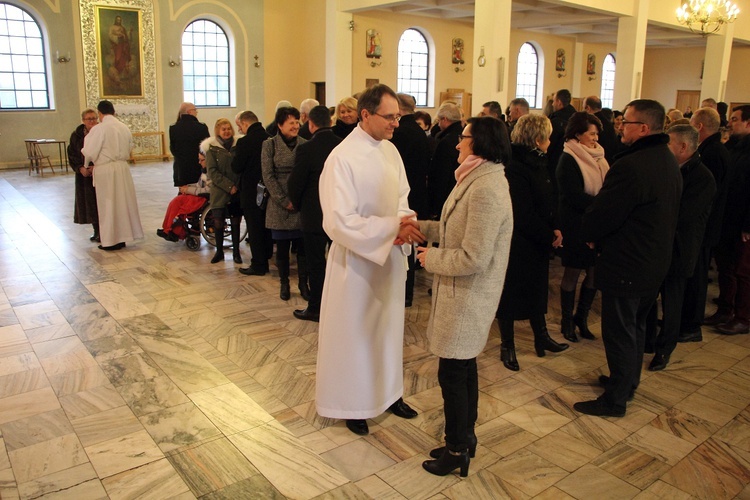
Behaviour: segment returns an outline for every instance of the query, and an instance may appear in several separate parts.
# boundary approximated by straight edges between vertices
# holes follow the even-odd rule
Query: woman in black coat
[[[582,217],[600,190],[609,167],[604,150],[598,143],[598,135],[602,129],[602,124],[596,116],[585,112],[576,112],[569,121],[564,136],[566,142],[556,170],[559,198],[559,214],[562,230],[565,237],[565,245],[561,249],[562,263],[565,269],[561,283],[560,296],[562,318],[561,323],[561,331],[565,339],[574,342],[579,342],[574,329],[576,325],[582,337],[591,340],[595,338],[588,328],[587,322],[588,314],[595,296],[594,273],[595,253],[579,235]],[[578,307],[574,316],[575,293],[580,275],[585,269],[586,275],[580,290]]]
[[[74,224],[93,224],[93,233],[89,239],[96,242],[100,242],[99,229],[99,222],[96,195],[92,174],[93,164],[89,166],[84,165],[85,160],[81,150],[84,144],[85,137],[88,133],[98,122],[97,110],[87,109],[82,112],[82,124],[77,127],[70,137],[67,152],[70,165],[75,174]]]
[[[357,111],[358,101],[353,97],[346,97],[340,101],[336,107],[335,122],[334,126],[332,128],[333,133],[342,139],[346,138],[357,125],[358,121],[358,116]]]
[[[545,351],[559,352],[567,348],[568,344],[559,344],[551,339],[547,330],[545,317],[547,306],[550,249],[560,247],[562,243],[562,234],[555,223],[553,187],[547,171],[548,160],[545,154],[550,142],[551,124],[548,118],[542,115],[525,115],[519,119],[512,133],[512,158],[505,171],[508,180],[513,210],[514,225],[508,266],[503,292],[497,312],[501,336],[501,359],[505,367],[514,371],[519,371],[514,342],[514,321],[528,319],[534,334],[535,349],[538,356],[543,358]]]

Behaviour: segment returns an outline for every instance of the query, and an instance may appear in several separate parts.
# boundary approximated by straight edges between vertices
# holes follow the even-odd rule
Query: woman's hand
[[[86,167],[81,167],[80,166],[79,171],[84,177],[89,177],[91,174],[91,170]]]
[[[430,247],[417,246],[417,253],[416,257],[420,262],[423,268],[424,267],[425,267],[426,256],[428,252],[430,249]]]
[[[292,202],[290,201],[285,207],[288,211],[293,212],[295,209]]]
[[[552,247],[554,248],[558,248],[562,247],[563,236],[562,235],[561,231],[557,229],[556,228],[553,232],[555,238],[552,243]]]
[[[185,186],[179,186],[179,193],[181,194],[185,194],[187,190],[187,187]]]
[[[237,193],[238,191],[237,187],[233,185],[229,192],[230,195],[233,195]]]

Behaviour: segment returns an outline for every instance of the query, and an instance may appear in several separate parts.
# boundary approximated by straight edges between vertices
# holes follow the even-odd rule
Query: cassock
[[[359,126],[329,155],[320,178],[319,188],[324,229],[333,242],[329,251],[320,316],[316,381],[316,404],[318,414],[325,417],[345,419],[365,419],[380,415],[403,394],[403,346],[405,283],[407,267],[406,257],[412,249],[409,245],[394,245],[401,217],[415,215],[408,207],[409,186],[402,161],[397,150],[389,140],[377,141]]]
[[[99,215],[101,246],[111,246],[121,242],[130,242],[144,237],[140,219],[134,185],[127,161],[132,147],[132,136],[127,126],[112,115],[104,115],[101,122],[92,128],[86,136],[82,150],[87,165],[91,160],[94,164],[93,181],[97,191],[97,206]]]

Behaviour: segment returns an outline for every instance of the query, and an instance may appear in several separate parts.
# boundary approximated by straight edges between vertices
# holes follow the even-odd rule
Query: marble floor
[[[90,227],[72,224],[73,174],[30,176],[23,170],[0,173],[0,498],[10,498],[354,498],[359,499],[636,498],[750,498],[750,335],[725,337],[705,331],[704,342],[679,346],[666,371],[646,372],[625,418],[594,418],[574,413],[572,403],[598,395],[597,377],[607,371],[601,340],[581,342],[559,355],[536,358],[527,323],[516,331],[521,372],[506,371],[499,361],[499,338],[495,325],[480,363],[479,447],[468,478],[431,476],[419,465],[442,438],[442,413],[436,358],[429,354],[425,333],[429,312],[429,276],[420,271],[413,307],[407,309],[404,350],[405,399],[421,414],[409,422],[387,414],[370,421],[371,435],[358,438],[338,422],[316,416],[314,405],[317,324],[294,320],[292,311],[305,305],[297,292],[286,302],[279,300],[277,276],[243,277],[231,260],[211,266],[211,248],[204,244],[196,253],[154,235],[173,192],[170,164],[152,163],[132,167],[146,239],[118,252],[104,253],[88,240]],[[553,284],[548,319],[554,337],[558,338],[559,310]],[[599,334],[598,300],[592,318],[592,330]],[[553,283],[559,283],[559,263],[553,262]]]

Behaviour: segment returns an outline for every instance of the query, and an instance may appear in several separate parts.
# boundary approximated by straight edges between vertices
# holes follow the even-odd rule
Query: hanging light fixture
[[[734,21],[739,13],[739,8],[729,0],[691,0],[677,9],[676,13],[678,22],[685,25],[693,32],[701,34],[703,36],[717,32],[723,25]]]

